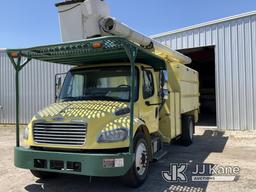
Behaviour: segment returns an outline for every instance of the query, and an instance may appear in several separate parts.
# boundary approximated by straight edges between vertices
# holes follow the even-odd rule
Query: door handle
[[[163,103],[150,103],[150,101],[145,101],[145,103],[147,106],[160,105]]]

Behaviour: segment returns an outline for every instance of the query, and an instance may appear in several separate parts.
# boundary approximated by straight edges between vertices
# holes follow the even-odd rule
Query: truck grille
[[[87,124],[76,124],[64,123],[66,124],[60,123],[34,123],[33,130],[33,134],[34,140],[36,143],[45,144],[50,144],[71,145],[83,145],[86,141]]]

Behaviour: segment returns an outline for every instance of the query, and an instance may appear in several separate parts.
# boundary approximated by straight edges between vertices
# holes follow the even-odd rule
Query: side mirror
[[[56,79],[55,77],[55,103],[57,101],[60,94],[62,82],[62,78],[61,77],[57,77]]]
[[[166,71],[161,71],[160,74],[160,86],[163,87],[165,86],[167,81],[168,81],[168,75]]]
[[[59,74],[55,74],[55,102],[58,100],[61,90],[63,82],[67,73],[57,73]]]
[[[60,76],[58,79],[57,86],[57,90],[60,90],[61,88],[61,84],[62,80]]]
[[[163,87],[165,86],[166,81],[163,74],[161,76],[160,82],[160,86]]]
[[[161,100],[168,100],[169,94],[170,93],[167,87],[167,83],[166,82],[164,86],[160,88],[159,92],[159,96],[163,99]]]
[[[168,81],[167,72],[165,71],[161,71],[160,74],[160,86],[159,95],[162,99],[163,101],[168,99],[169,94],[168,85]]]
[[[163,100],[168,100],[169,94],[169,90],[164,88],[163,89],[163,98],[162,96]]]

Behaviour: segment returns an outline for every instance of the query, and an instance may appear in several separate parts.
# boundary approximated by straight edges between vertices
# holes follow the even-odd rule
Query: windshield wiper
[[[89,95],[87,96],[71,97],[67,97],[61,98],[62,103],[63,102],[68,101],[74,101],[89,100],[103,100],[118,101],[126,101],[128,100],[117,97],[110,96],[104,95],[94,96],[96,95]]]
[[[93,96],[89,98],[92,99],[97,99],[102,100],[117,101],[126,101],[126,99],[123,99],[119,97],[116,97],[104,95],[99,95],[101,96]]]
[[[61,98],[61,101],[77,101],[85,99],[85,97],[83,96],[79,97],[67,97]]]
[[[74,101],[76,99],[73,97],[65,97],[60,99],[61,102],[70,101]]]

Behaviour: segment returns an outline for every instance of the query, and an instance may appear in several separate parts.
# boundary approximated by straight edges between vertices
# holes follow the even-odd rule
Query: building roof
[[[204,27],[221,23],[238,19],[250,16],[252,16],[256,15],[256,11],[250,11],[252,12],[248,12],[232,16],[219,19],[203,23],[194,25],[187,27],[170,31],[161,33],[154,35],[151,36],[151,38],[156,38],[165,36],[178,33],[187,31],[199,28]]]

